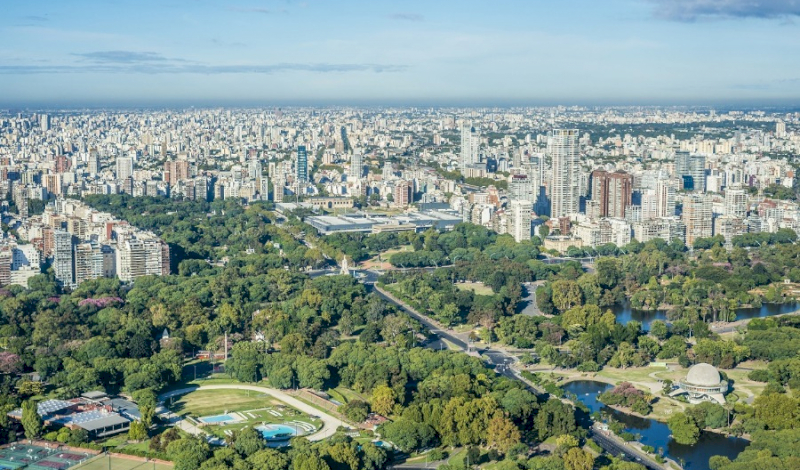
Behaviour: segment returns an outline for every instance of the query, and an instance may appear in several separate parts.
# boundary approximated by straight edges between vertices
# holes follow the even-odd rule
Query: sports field
[[[149,461],[139,460],[135,460],[131,458],[126,458],[107,455],[99,455],[99,456],[69,470],[134,470],[173,470],[173,466]]]
[[[196,417],[220,414],[225,412],[258,409],[282,403],[270,396],[252,391],[227,389],[225,390],[198,390],[174,399],[173,403],[168,407],[174,412],[181,415],[189,414]]]

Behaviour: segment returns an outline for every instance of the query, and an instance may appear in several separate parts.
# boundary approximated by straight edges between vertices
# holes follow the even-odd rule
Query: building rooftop
[[[687,374],[685,382],[689,384],[705,387],[718,387],[721,381],[721,377],[716,367],[706,363],[700,363],[692,366]]]

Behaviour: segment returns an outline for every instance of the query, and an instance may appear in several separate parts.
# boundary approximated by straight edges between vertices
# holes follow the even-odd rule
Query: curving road
[[[289,395],[282,391],[276,389],[254,385],[238,384],[215,384],[190,387],[172,391],[159,395],[159,401],[164,401],[169,398],[186,394],[194,391],[203,390],[219,390],[228,389],[253,391],[265,394],[270,395],[292,407],[310,415],[318,416],[323,423],[322,428],[306,438],[312,441],[318,441],[330,437],[335,433],[339,426],[349,427],[346,423]]]

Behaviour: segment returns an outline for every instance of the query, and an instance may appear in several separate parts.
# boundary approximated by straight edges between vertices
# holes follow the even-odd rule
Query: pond
[[[627,324],[630,320],[641,321],[643,330],[648,331],[650,327],[650,323],[655,320],[668,321],[668,312],[663,310],[649,311],[632,309],[629,302],[624,302],[610,307],[611,311],[616,315],[617,322],[621,324]],[[736,320],[766,317],[783,314],[790,313],[800,309],[800,305],[793,303],[786,303],[784,304],[764,304],[759,308],[745,308],[737,309],[736,314]]]
[[[747,446],[748,441],[740,438],[728,437],[719,434],[707,432],[701,432],[700,440],[693,446],[678,444],[671,439],[668,426],[664,423],[651,419],[637,417],[620,412],[608,407],[597,400],[598,395],[613,386],[605,383],[593,381],[575,381],[562,386],[565,391],[576,395],[578,399],[588,407],[592,413],[599,411],[610,415],[625,426],[626,431],[640,435],[640,442],[658,449],[662,448],[665,456],[679,462],[684,461],[686,470],[709,470],[708,461],[712,455],[723,455],[733,459]]]

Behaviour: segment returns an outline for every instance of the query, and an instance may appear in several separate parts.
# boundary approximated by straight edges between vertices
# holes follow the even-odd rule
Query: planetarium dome
[[[716,367],[706,363],[698,363],[690,368],[685,379],[686,383],[698,386],[709,387],[718,387],[721,381],[721,377]]]

